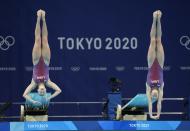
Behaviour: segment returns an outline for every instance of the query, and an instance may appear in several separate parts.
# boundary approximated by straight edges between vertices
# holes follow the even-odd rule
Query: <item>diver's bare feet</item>
[[[158,14],[156,10],[154,13],[153,11],[153,18],[156,19],[157,19]]]
[[[158,18],[161,18],[162,14],[162,13],[159,9],[157,12]]]
[[[42,20],[46,20],[45,19],[46,12],[43,10],[41,10],[42,18]]]
[[[40,17],[41,19],[42,13],[41,9],[37,11],[37,15],[39,19]]]

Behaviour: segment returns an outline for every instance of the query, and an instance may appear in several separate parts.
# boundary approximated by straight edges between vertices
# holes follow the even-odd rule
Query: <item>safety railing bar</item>
[[[105,102],[98,101],[88,102],[71,101],[72,102],[50,102],[50,104],[104,104]],[[163,98],[163,100],[172,101],[182,101],[186,99],[184,98]],[[20,105],[25,104],[25,102],[12,102],[13,105]],[[122,98],[122,100],[130,100],[133,98]],[[0,105],[6,104],[4,102],[0,102]]]

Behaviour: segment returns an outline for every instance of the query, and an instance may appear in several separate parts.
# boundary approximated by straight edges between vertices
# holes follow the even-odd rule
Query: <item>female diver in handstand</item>
[[[48,42],[48,34],[45,17],[45,11],[41,10],[38,10],[37,13],[37,19],[35,31],[35,41],[32,53],[33,67],[33,76],[32,80],[30,84],[26,89],[23,95],[24,98],[28,100],[34,104],[40,104],[40,102],[38,101],[34,101],[28,94],[38,86],[38,91],[39,95],[44,95],[46,94],[46,90],[45,86],[46,86],[56,91],[46,100],[49,100],[55,97],[61,93],[61,89],[54,83],[50,80],[49,75],[49,70],[50,58],[51,54]],[[42,34],[41,33],[40,23],[41,19],[43,23],[42,26]],[[41,38],[41,34],[42,36]]]

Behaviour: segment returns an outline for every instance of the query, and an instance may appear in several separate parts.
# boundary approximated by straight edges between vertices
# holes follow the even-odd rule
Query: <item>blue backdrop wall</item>
[[[108,79],[113,76],[117,77],[123,81],[122,93],[124,97],[133,97],[138,93],[145,93],[145,84],[147,72],[147,53],[150,39],[149,35],[152,22],[152,12],[159,9],[163,12],[162,23],[163,36],[162,39],[165,52],[165,58],[164,79],[165,83],[164,92],[164,97],[188,97],[190,94],[190,83],[189,79],[190,75],[190,52],[189,48],[190,26],[189,8],[190,2],[186,0],[179,1],[175,0],[157,0],[153,1],[141,0],[77,0],[58,0],[52,1],[48,0],[34,1],[30,0],[26,1],[9,1],[1,1],[0,16],[0,34],[1,38],[0,61],[0,75],[1,89],[0,102],[10,101],[15,102],[21,102],[25,100],[22,97],[23,92],[30,82],[32,77],[32,57],[31,55],[34,42],[34,34],[36,18],[36,13],[38,9],[44,9],[46,12],[46,17],[49,34],[49,42],[51,50],[50,78],[63,90],[62,94],[55,98],[53,101],[102,101],[102,98],[105,97],[108,90]],[[53,105],[50,109],[50,114],[56,115],[91,114],[100,114],[101,110],[101,105],[75,106],[77,105]],[[164,103],[163,107],[164,111],[183,111],[183,103],[176,107],[176,103]],[[18,105],[8,111],[7,115],[19,115],[19,107]],[[12,39],[15,40],[14,44],[8,48],[2,40],[6,40],[12,43]],[[166,118],[163,115],[163,119],[179,119],[179,116],[169,116]],[[182,42],[186,44],[184,47]]]

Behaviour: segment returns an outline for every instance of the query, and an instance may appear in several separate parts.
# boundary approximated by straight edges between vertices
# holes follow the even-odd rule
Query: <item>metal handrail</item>
[[[103,104],[106,102],[98,101],[93,101],[89,102],[91,101],[85,101],[87,102],[83,101],[85,102],[75,101],[65,102],[61,101],[63,102],[50,102],[50,104]],[[163,101],[181,101],[185,100],[185,98],[163,98]],[[25,102],[12,102],[13,105],[20,105],[25,104]],[[125,100],[130,100],[133,98],[122,98],[123,102]],[[0,105],[5,104],[2,102],[0,102]]]

